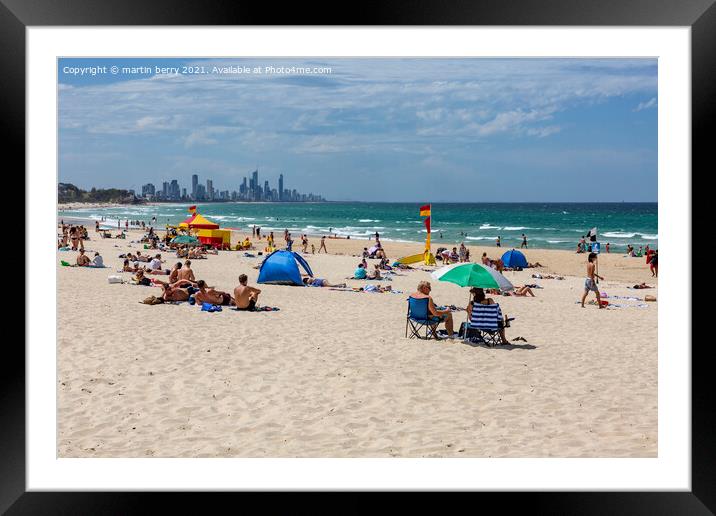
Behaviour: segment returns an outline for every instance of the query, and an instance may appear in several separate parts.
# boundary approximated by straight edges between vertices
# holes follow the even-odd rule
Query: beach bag
[[[108,283],[112,284],[123,283],[123,281],[122,277],[115,275],[112,275],[108,276]]]
[[[161,298],[159,298],[155,296],[150,296],[146,298],[140,303],[151,305],[161,304],[165,301]]]
[[[656,296],[652,295],[645,295],[644,300],[644,301],[653,302],[657,301],[657,300]]]

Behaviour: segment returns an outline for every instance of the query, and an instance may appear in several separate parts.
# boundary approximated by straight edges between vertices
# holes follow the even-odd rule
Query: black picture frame
[[[91,0],[0,0],[0,65],[2,90],[0,94],[0,139],[6,159],[13,156],[17,167],[25,166],[25,29],[29,26],[180,25],[395,25],[446,25],[665,26],[691,26],[692,74],[692,171],[701,170],[704,176],[712,154],[710,136],[716,115],[716,0],[557,0],[445,2],[423,0],[410,2],[385,1],[377,5],[332,4],[326,7],[319,3],[275,5],[241,1],[129,0],[118,2]],[[479,496],[499,503],[501,513],[525,506],[533,514],[711,514],[716,512],[714,433],[716,429],[707,341],[701,346],[692,346],[692,488],[691,492],[484,493]],[[206,500],[189,500],[185,493],[117,493],[25,492],[25,355],[23,349],[6,341],[0,374],[0,514],[123,514],[147,511],[148,503],[160,497],[164,512],[171,509],[170,504],[188,513],[194,504],[203,513],[209,507]],[[296,494],[285,499],[286,507],[299,508],[306,498]],[[351,510],[360,510],[359,501]]]

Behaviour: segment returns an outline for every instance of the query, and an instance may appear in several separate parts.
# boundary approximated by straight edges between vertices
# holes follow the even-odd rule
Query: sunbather
[[[216,305],[229,306],[235,304],[234,300],[229,293],[223,292],[207,286],[204,280],[200,280],[196,283],[200,291],[193,294],[197,303],[210,303]]]
[[[520,287],[515,287],[515,289],[512,293],[508,292],[503,293],[503,295],[525,296],[525,297],[529,295],[533,297],[535,297],[534,293],[532,292],[531,288],[525,285]]]
[[[317,287],[337,287],[341,288],[346,287],[346,283],[336,284],[330,284],[327,280],[319,278],[313,278],[309,276],[303,276],[303,283],[308,286]]]
[[[85,255],[85,253],[84,249],[80,249],[79,251],[79,255],[77,256],[76,263],[77,266],[88,266],[90,263],[90,259],[89,257]]]
[[[132,282],[136,284],[145,286],[149,286],[152,284],[151,280],[144,275],[144,271],[140,268],[132,279]]]
[[[169,283],[173,283],[177,281],[179,278],[179,272],[182,267],[182,263],[181,262],[177,262],[174,267],[171,271],[168,280]]]
[[[378,280],[382,279],[382,278],[379,265],[376,264],[374,267],[374,272],[368,275],[367,278],[368,279]]]
[[[193,270],[191,268],[191,260],[186,260],[183,267],[179,270],[178,275],[178,279],[183,279],[188,280],[194,282],[196,281]]]
[[[163,292],[162,297],[165,301],[186,301],[189,299],[190,295],[188,291],[182,288],[178,287],[173,287],[170,285],[162,283]]]
[[[254,311],[256,308],[258,297],[261,292],[261,290],[247,285],[248,277],[244,274],[239,275],[239,285],[234,290],[234,298],[237,310]]]

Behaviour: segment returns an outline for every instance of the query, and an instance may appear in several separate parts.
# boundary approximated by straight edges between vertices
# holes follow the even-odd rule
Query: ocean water
[[[625,250],[627,245],[658,247],[658,203],[442,203],[432,205],[432,243],[451,245],[461,242],[476,245],[494,245],[497,235],[501,237],[502,247],[520,247],[523,232],[527,237],[529,247],[574,250],[580,238],[591,228],[597,227],[599,241],[617,250]],[[260,226],[263,233],[274,231],[279,239],[286,227],[296,236],[302,233],[313,235],[334,234],[355,239],[371,239],[377,230],[382,241],[424,241],[426,234],[423,218],[419,216],[419,203],[337,203],[216,203],[198,204],[197,209],[201,214],[225,227],[243,230],[250,234],[252,226]],[[188,203],[176,204],[140,205],[109,208],[89,208],[57,212],[59,217],[93,219],[105,218],[103,225],[116,229],[118,220],[138,220],[148,222],[155,216],[157,228],[167,224],[176,224],[188,217]]]

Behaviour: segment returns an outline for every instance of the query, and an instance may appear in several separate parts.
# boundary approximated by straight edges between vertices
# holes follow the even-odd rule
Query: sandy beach
[[[433,284],[432,295],[438,304],[466,307],[469,290],[434,280],[423,270],[403,271],[380,283],[402,293],[370,293],[259,284],[261,305],[279,307],[279,311],[250,313],[227,310],[209,314],[190,304],[146,306],[138,301],[160,293],[160,288],[108,283],[107,277],[121,268],[120,254],[143,248],[136,230],[125,240],[99,239],[92,227],[85,249],[101,253],[109,269],[63,268],[59,260],[73,262],[77,253],[58,251],[58,456],[63,457],[655,457],[657,453],[657,304],[614,297],[644,297],[645,292],[658,297],[658,289],[632,290],[626,287],[643,282],[657,286],[642,258],[602,254],[599,259],[600,287],[618,307],[604,310],[577,304],[583,289],[586,255],[556,250],[525,250],[529,261],[545,264],[544,268],[505,273],[515,285],[537,283],[536,297],[498,297],[504,312],[515,318],[506,336],[526,338],[509,346],[490,348],[457,340],[425,341],[405,338],[406,298],[422,279]],[[261,257],[250,258],[235,250],[192,261],[196,276],[224,291],[232,291],[243,272],[255,286]],[[369,282],[349,279],[368,240],[327,240],[328,254],[305,255],[316,277],[363,287]],[[422,245],[384,242],[389,258],[421,252]],[[485,251],[494,258],[505,250],[469,246],[473,261]],[[564,275],[565,280],[531,278],[536,273]],[[168,267],[177,261],[176,257],[163,252]],[[457,324],[465,318],[465,312],[453,313]]]

